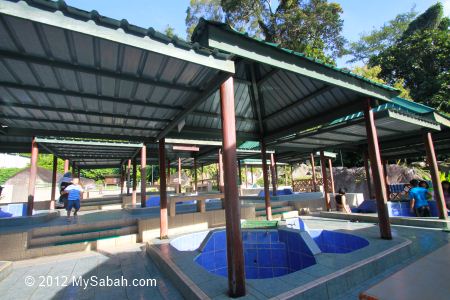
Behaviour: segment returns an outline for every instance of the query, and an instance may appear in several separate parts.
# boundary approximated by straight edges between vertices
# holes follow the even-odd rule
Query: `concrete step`
[[[295,209],[291,206],[285,206],[281,207],[273,207],[272,209],[272,213],[273,215],[276,214],[290,211],[294,211]],[[264,210],[257,210],[259,211],[255,211],[255,216],[264,216],[266,215],[266,211]]]
[[[70,224],[58,226],[44,227],[39,227],[32,230],[30,235],[31,239],[42,237],[54,236],[67,235],[81,233],[85,233],[93,231],[100,230],[98,231],[114,228],[118,228],[136,225],[136,219],[132,219],[126,218],[127,219],[109,220],[96,222],[92,223],[78,224]]]
[[[63,243],[56,245],[41,246],[30,248],[26,250],[26,259],[32,258],[53,255],[76,252],[84,251],[99,250],[107,250],[113,248],[136,243],[138,235],[137,233],[132,233],[134,234],[130,234],[119,236],[108,236],[100,238],[84,239],[76,240]]]
[[[124,235],[133,234],[138,232],[138,228],[135,224],[131,226],[115,227],[98,228],[88,229],[81,231],[77,231],[65,233],[62,233],[58,235],[52,235],[40,237],[31,237],[29,244],[29,248],[64,244],[79,241],[83,241],[100,239],[108,237],[120,236]]]

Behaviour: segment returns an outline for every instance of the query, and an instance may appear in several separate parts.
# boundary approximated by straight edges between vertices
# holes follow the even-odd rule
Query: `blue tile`
[[[274,243],[279,242],[279,236],[277,231],[274,231],[270,232],[270,237],[271,243]]]
[[[272,257],[272,263],[274,267],[287,267],[287,258],[286,251],[284,250],[278,250],[274,249],[271,253]]]
[[[258,278],[271,278],[273,277],[273,273],[272,268],[268,268],[262,267],[263,268],[258,268]]]
[[[257,242],[260,243],[270,243],[271,237],[269,232],[258,232],[257,237]]]
[[[257,279],[258,277],[258,272],[257,268],[253,267],[246,267],[245,270],[245,274],[247,279]]]
[[[202,251],[203,252],[215,251],[214,250],[214,239],[211,239],[211,237],[205,245]]]
[[[273,268],[273,276],[275,277],[282,276],[288,274],[288,268],[283,268],[275,267],[277,268]]]
[[[220,231],[222,232],[217,232],[214,237],[214,251],[222,250],[226,249],[226,236],[224,231]]]
[[[209,272],[209,270],[213,270],[215,267],[214,255],[212,253],[208,253],[206,254],[202,254],[202,266],[206,268]]]
[[[270,249],[272,248],[272,244],[268,243],[258,243],[260,244],[256,244],[258,249]]]
[[[286,244],[281,242],[277,243],[271,244],[272,245],[272,249],[286,249]]]
[[[244,252],[245,266],[255,266],[258,264],[257,255],[257,250],[251,249],[244,249]]]
[[[258,266],[261,267],[270,267],[272,266],[271,251],[270,249],[258,249]]]
[[[216,251],[214,255],[215,265],[215,267],[216,269],[226,267],[227,265],[227,254],[226,250],[219,250],[221,251]]]

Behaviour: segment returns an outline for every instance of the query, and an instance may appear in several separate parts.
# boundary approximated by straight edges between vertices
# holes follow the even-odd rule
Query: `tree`
[[[176,36],[175,33],[175,29],[169,25],[167,25],[164,31],[165,35],[166,35],[171,38],[175,37]]]
[[[367,34],[365,33],[361,34],[359,41],[350,43],[348,53],[354,57],[347,62],[353,63],[361,61],[367,64],[370,57],[377,55],[381,52],[394,44],[403,34],[417,14],[413,9],[409,12],[397,15],[396,17],[385,24],[379,29],[375,29]]]
[[[450,41],[449,22],[448,18],[442,18],[443,12],[442,3],[437,3],[429,8],[428,10],[414,20],[396,43],[370,59],[369,63],[369,67],[378,66],[382,69],[379,76],[389,84],[393,84],[399,80],[404,79],[404,85],[410,90],[411,96],[414,101],[426,104],[446,113],[450,113],[450,105],[449,101],[450,89]]]
[[[344,54],[344,48],[345,40],[341,34],[343,23],[341,16],[343,11],[340,5],[326,0],[287,0],[274,2],[267,0],[254,1],[250,0],[191,0],[190,6],[187,10],[186,22],[188,37],[192,34],[193,30],[201,17],[215,21],[225,22],[239,31],[247,32],[250,36],[261,39],[267,42],[278,44],[282,47],[301,52],[307,55],[333,64],[335,58]],[[276,7],[271,6],[276,3]]]
[[[386,81],[380,78],[380,74],[382,70],[380,66],[369,67],[365,65],[361,67],[356,67],[351,71],[354,73],[365,77],[379,83],[386,84]],[[399,96],[405,99],[413,100],[411,98],[409,89],[405,88],[404,85],[404,80],[402,79],[396,79],[398,80],[393,83],[393,87],[401,91]]]

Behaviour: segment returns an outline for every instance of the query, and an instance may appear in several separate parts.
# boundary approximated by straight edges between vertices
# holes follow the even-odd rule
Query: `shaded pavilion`
[[[383,192],[380,155],[372,108],[398,95],[397,90],[307,57],[301,54],[250,38],[223,24],[202,20],[194,33],[192,43],[166,37],[151,28],[146,29],[100,15],[95,11],[87,12],[68,6],[63,2],[32,1],[3,1],[0,5],[0,35],[3,41],[0,47],[0,120],[2,133],[6,136],[47,137],[51,136],[121,140],[142,143],[140,154],[142,171],[147,161],[147,145],[157,145],[160,171],[166,169],[166,138],[222,139],[226,225],[229,289],[231,297],[245,294],[244,264],[240,226],[240,208],[237,189],[237,141],[260,140],[262,161],[266,165],[266,143],[327,123],[348,114],[363,110],[366,121],[366,130],[379,210],[381,238],[391,239],[389,222],[383,213],[386,209],[386,196]],[[165,172],[161,172],[160,200],[160,238],[167,238],[168,232],[166,186]],[[34,138],[31,149],[32,167],[37,165],[38,144]],[[266,214],[271,219],[270,196],[265,192]],[[267,167],[263,165],[265,186],[268,190]],[[31,210],[35,191],[29,190],[29,201]]]
[[[447,218],[445,203],[440,185],[436,159],[436,153],[447,154],[449,150],[450,132],[449,119],[432,108],[400,98],[394,98],[391,103],[381,105],[373,109],[380,141],[381,155],[383,163],[383,177],[386,178],[386,168],[388,160],[412,157],[426,156],[432,177],[433,184],[436,188],[435,193],[439,210],[439,216],[442,220]],[[365,122],[363,113],[359,112],[333,121],[327,125],[312,129],[283,138],[273,147],[278,148],[277,155],[281,161],[292,162],[303,160],[308,157],[314,162],[314,157],[311,153],[318,150],[322,152],[326,149],[340,149],[363,153],[363,158],[366,171],[366,176],[371,197],[374,193],[371,189],[371,177],[368,165],[368,152],[365,131]],[[330,175],[332,171],[331,161],[329,160]],[[325,196],[329,191],[325,190]],[[388,187],[385,181],[384,186]],[[324,187],[328,186],[324,182]]]

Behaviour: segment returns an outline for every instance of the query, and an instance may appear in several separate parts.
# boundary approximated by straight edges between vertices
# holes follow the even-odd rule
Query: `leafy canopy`
[[[405,87],[409,89],[413,100],[433,107],[448,114],[450,110],[450,45],[449,18],[442,18],[443,12],[443,8],[441,3],[437,3],[415,19],[408,27],[399,40],[394,44],[381,52],[377,55],[370,58],[369,67],[380,66],[381,70],[379,76],[389,84],[393,84],[400,80],[404,80]]]
[[[257,1],[247,0],[191,0],[186,12],[186,21],[188,37],[192,35],[194,29],[201,17],[214,21],[225,22],[240,31],[247,32],[250,36],[262,39],[267,42],[278,44],[282,47],[301,52],[309,56],[334,64],[334,59],[344,54],[345,39],[341,34],[343,26],[341,15],[343,11],[340,5],[326,0],[282,0],[278,1],[262,0]]]

